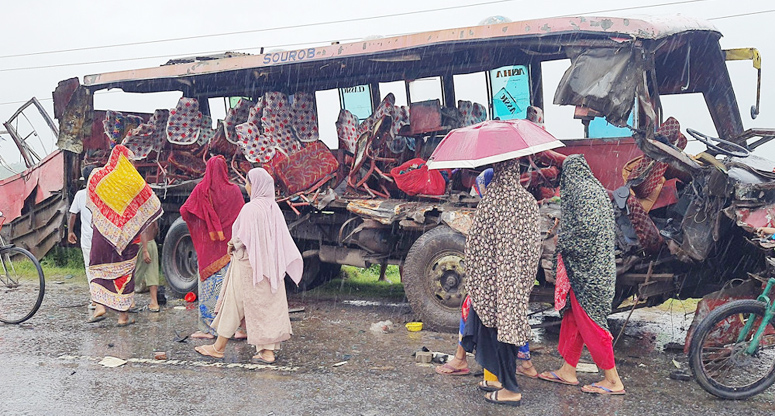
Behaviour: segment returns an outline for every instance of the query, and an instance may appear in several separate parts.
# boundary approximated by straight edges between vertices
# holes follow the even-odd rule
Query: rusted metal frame
[[[30,152],[34,153],[29,147],[26,142],[26,138],[20,137],[17,130],[13,126],[12,121],[16,119],[30,106],[35,106],[38,111],[44,119],[49,128],[51,129],[55,137],[59,137],[59,130],[54,122],[37,99],[38,98],[33,97],[20,107],[17,110],[7,121],[3,123],[8,133],[12,138],[18,149],[24,159],[27,169],[32,167],[38,162],[34,162],[31,157]],[[39,161],[43,159],[38,155],[35,154]]]
[[[630,319],[632,314],[639,303],[640,299],[640,289],[636,295],[635,300],[633,305],[614,342],[613,341],[613,345],[614,349],[623,334],[627,324]],[[648,285],[650,280],[652,276],[653,266],[653,262],[651,262],[645,280],[644,285]]]

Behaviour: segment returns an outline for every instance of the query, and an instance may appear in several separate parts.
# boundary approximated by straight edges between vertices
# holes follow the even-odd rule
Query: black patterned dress
[[[564,163],[560,179],[561,203],[561,223],[556,252],[561,253],[567,272],[571,288],[579,304],[591,319],[602,328],[608,330],[607,317],[611,310],[614,294],[616,278],[615,249],[615,221],[612,203],[606,190],[594,176],[582,155],[570,155]]]
[[[473,305],[483,325],[498,330],[498,341],[519,346],[524,344],[530,339],[531,329],[527,319],[529,295],[534,284],[540,255],[540,241],[538,207],[535,198],[519,184],[519,160],[511,160],[495,164],[493,178],[477,208],[475,218],[467,239],[465,252],[467,273],[467,287]]]

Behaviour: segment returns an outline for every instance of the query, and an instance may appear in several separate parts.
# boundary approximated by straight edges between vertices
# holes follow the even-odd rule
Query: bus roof
[[[410,62],[422,59],[420,55],[410,53],[441,45],[474,43],[486,41],[519,40],[564,36],[584,37],[594,39],[613,39],[619,41],[642,40],[655,40],[686,32],[714,32],[716,36],[721,36],[717,29],[708,22],[678,15],[666,17],[643,16],[637,19],[602,17],[560,17],[417,33],[399,36],[324,46],[310,47],[296,50],[230,57],[215,59],[210,58],[183,63],[171,64],[148,68],[89,75],[84,77],[83,85],[95,90],[120,86],[125,89],[138,91],[162,91],[170,87],[163,88],[161,84],[141,81],[178,79],[201,75],[275,67],[292,63],[323,62],[338,59],[350,59],[366,56],[373,62]]]

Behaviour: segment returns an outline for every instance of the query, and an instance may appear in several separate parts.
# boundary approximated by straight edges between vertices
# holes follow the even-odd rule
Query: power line
[[[686,0],[682,1],[676,1],[657,4],[640,6],[635,6],[619,8],[611,9],[605,9],[587,12],[570,14],[566,15],[556,16],[557,17],[567,17],[581,15],[586,15],[599,13],[603,13],[624,11],[635,10],[668,6],[709,1],[714,1],[712,0]]]
[[[0,59],[5,58],[11,58],[80,51],[121,47],[162,43],[207,38],[238,35],[292,29],[305,28],[316,26],[330,25],[360,21],[375,20],[385,18],[400,17],[410,15],[422,14],[441,11],[451,10],[503,3],[511,2],[517,0],[494,0],[483,2],[415,11],[356,18],[343,19],[325,22],[319,22],[295,25],[281,26],[277,27],[220,33],[216,34],[200,35],[136,42],[66,49],[25,53],[23,54],[8,55],[0,56]],[[704,0],[691,0],[694,1],[706,1]]]
[[[65,49],[34,52],[0,56],[0,59],[34,56],[61,53],[143,45],[163,43],[206,38],[230,36],[244,34],[257,33],[282,30],[304,28],[316,26],[330,25],[360,21],[374,20],[420,14],[451,10],[511,2],[516,0],[494,0],[490,1],[456,6],[452,6],[416,11],[355,18],[346,19],[324,22],[317,22],[305,24],[282,26],[270,28],[228,32],[214,34],[200,35],[135,42]],[[692,3],[705,2],[714,0],[680,0],[659,4],[600,10],[573,14],[577,15],[586,15],[590,14],[653,8]],[[556,17],[565,17],[573,15],[564,15]]]
[[[708,20],[719,20],[733,18],[749,16],[754,15],[770,13],[775,12],[775,10],[766,10],[764,11],[758,11],[746,13],[732,15],[722,16],[713,18],[705,19]]]
[[[108,63],[138,61],[151,59],[172,58],[180,58],[180,54],[165,54],[161,55],[132,58],[123,58],[107,60],[67,63],[46,65],[26,67],[6,68],[0,69],[0,72],[6,72],[54,68],[72,66],[77,66],[99,64]],[[361,38],[348,38],[326,41],[303,42],[288,44],[273,45],[266,47],[256,47],[234,48],[241,51],[247,51],[274,48],[280,48],[304,45],[312,45],[316,43],[329,44],[332,42],[347,42],[357,40]],[[209,51],[189,53],[185,55],[194,56],[199,56],[220,53],[224,52],[221,50],[217,51]]]
[[[116,45],[81,48],[67,50],[43,52],[19,55],[0,56],[2,58],[44,54],[74,51],[77,50],[98,49],[102,48],[165,42],[194,38],[199,38],[232,35],[230,34],[251,33],[257,31],[265,31],[321,25],[362,20],[367,20],[411,14],[412,13],[397,13],[399,14],[375,16],[363,18],[348,19],[330,22],[311,23],[306,25],[290,26],[275,28],[261,29],[252,31],[232,32],[224,34],[204,35],[187,38],[179,38],[145,42],[120,44]],[[180,54],[164,54],[166,55],[149,56],[143,57],[81,62],[10,68],[0,69],[0,72],[6,72],[54,68],[72,66],[79,66],[109,63],[137,61],[153,59],[180,57]],[[584,15],[660,7],[690,3],[704,2],[713,0],[685,0],[642,6],[635,6],[622,8],[599,10],[555,17],[565,17],[579,15]],[[317,42],[303,42],[279,45],[271,45],[263,48],[272,48],[308,45],[319,43],[344,42],[357,40],[361,38],[351,38]],[[454,6],[446,8],[431,9],[414,13],[422,13],[483,5],[494,3],[506,2],[515,0],[501,0],[491,2],[479,3],[462,6]],[[743,16],[760,13],[769,13],[775,10],[756,12],[731,16],[723,16],[706,20],[717,20],[732,17]],[[218,53],[223,51],[195,52],[187,55],[204,55]],[[247,48],[236,48],[234,49],[245,51],[261,49],[259,47],[251,47]]]
[[[358,21],[371,20],[415,14],[434,12],[486,5],[509,2],[515,0],[498,0],[488,2],[476,3],[467,5],[446,7],[413,12],[407,12],[359,18],[345,19],[334,21],[245,31],[177,38],[165,39],[152,41],[131,43],[40,52],[25,54],[0,56],[4,58],[59,53],[66,52],[127,46],[144,44],[168,42],[191,39],[223,36],[279,30]],[[0,72],[5,72],[75,66],[89,65],[107,63],[136,61],[154,59],[179,57],[180,53],[154,56],[85,62],[81,62],[25,67],[0,69]],[[675,5],[704,2],[714,0],[683,0],[649,5],[599,10],[554,17],[563,17],[653,8]],[[264,46],[263,49],[307,45],[318,43],[344,42],[357,40],[361,38],[351,38],[326,41],[302,42],[290,44]],[[775,9],[708,18],[704,20],[720,20],[775,12]],[[210,51],[186,54],[192,56],[219,53],[223,51]],[[0,103],[2,105],[25,103],[25,100]],[[260,49],[261,47],[237,48],[246,51]]]

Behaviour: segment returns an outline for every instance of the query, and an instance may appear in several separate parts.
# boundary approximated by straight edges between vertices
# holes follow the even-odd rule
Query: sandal
[[[214,339],[215,337],[214,335],[200,331],[197,331],[190,335],[191,338],[196,339]]]
[[[225,350],[223,351],[219,351],[215,349],[214,344],[209,344],[211,345],[207,345],[199,346],[195,347],[195,351],[202,355],[211,357],[216,358],[223,358]]]
[[[101,314],[103,315],[97,315],[93,316],[86,321],[88,323],[96,323],[106,319],[106,314]]]
[[[124,322],[117,322],[116,326],[119,327],[125,327],[136,323],[135,319],[130,319]]]
[[[447,363],[436,367],[435,370],[436,373],[441,375],[456,376],[464,376],[470,374],[470,368],[463,368],[459,369],[452,366]]]
[[[516,374],[519,375],[530,378],[535,379],[539,378],[539,374],[537,373],[532,375],[525,372],[525,370],[523,366],[519,365],[516,370]],[[535,368],[532,366],[530,367],[526,367],[529,368]]]
[[[485,395],[485,400],[490,403],[501,404],[509,406],[513,406],[516,407],[521,406],[521,399],[517,400],[498,400],[498,395],[499,391],[495,391]]]
[[[501,387],[496,387],[486,380],[483,380],[478,383],[478,386],[479,390],[486,392],[494,392],[502,389],[502,385]]]
[[[601,386],[596,383],[591,383],[593,384],[587,385],[582,387],[581,390],[586,393],[605,395],[625,395],[626,393],[625,389],[615,391],[605,387]]]
[[[538,378],[545,381],[557,383],[567,385],[577,385],[580,383],[577,381],[573,382],[567,381],[559,376],[555,372],[551,371],[547,373],[541,373],[537,375],[537,379]]]
[[[272,364],[276,362],[276,355],[275,358],[271,361],[269,361],[264,358],[263,353],[264,350],[260,351],[256,355],[251,358],[251,362],[257,364]]]

